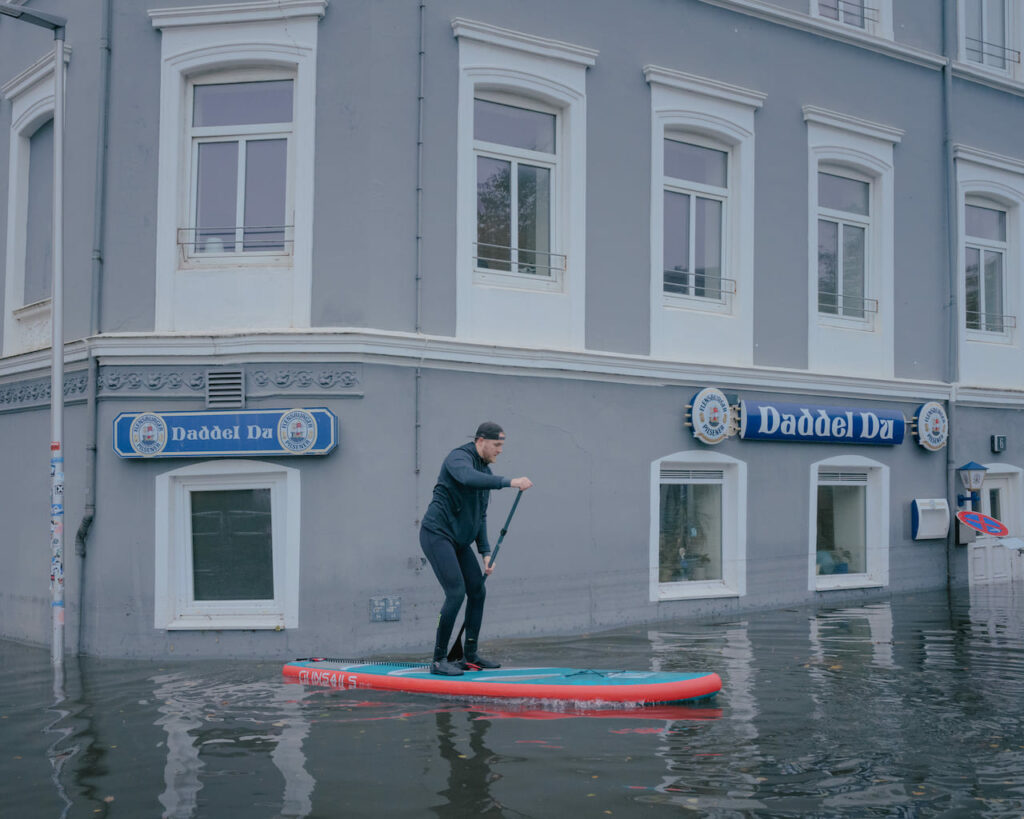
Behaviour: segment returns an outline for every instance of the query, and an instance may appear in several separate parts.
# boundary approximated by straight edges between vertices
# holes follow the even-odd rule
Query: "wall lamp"
[[[964,488],[969,492],[965,495],[957,494],[957,506],[963,506],[969,499],[975,512],[980,504],[980,493],[988,468],[972,461],[956,469]]]

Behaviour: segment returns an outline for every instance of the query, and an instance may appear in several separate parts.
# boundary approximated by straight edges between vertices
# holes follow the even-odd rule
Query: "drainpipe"
[[[97,403],[99,364],[94,351],[94,338],[101,333],[101,307],[103,268],[103,243],[105,228],[105,196],[107,163],[108,117],[110,90],[110,44],[111,0],[101,0],[100,37],[100,72],[101,90],[98,122],[95,170],[93,246],[91,268],[91,296],[88,367],[86,441],[86,490],[83,516],[75,536],[75,554],[80,558],[79,573],[79,614],[77,644],[78,654],[83,649],[85,610],[85,559],[87,552],[87,539],[96,514],[97,448]]]
[[[947,496],[951,500],[954,514],[956,510],[955,500],[958,493],[954,445],[959,428],[957,422],[957,387],[959,380],[959,330],[958,273],[959,269],[957,184],[953,144],[953,96],[952,69],[957,47],[956,14],[956,0],[943,0],[943,46],[945,61],[943,68],[943,139],[946,186],[946,221],[949,298],[947,314],[948,341],[947,362],[947,379],[951,390],[948,408],[949,440],[946,448]],[[952,586],[952,556],[955,551],[959,523],[954,516],[947,538],[946,560],[947,588]]]
[[[419,335],[422,331],[422,267],[423,215],[422,203],[423,185],[424,101],[425,31],[424,21],[425,2],[420,2],[418,10],[418,82],[417,115],[416,192],[415,308],[415,332]],[[421,366],[417,366],[415,372],[414,387],[414,475],[419,476],[421,469],[421,387],[422,377]],[[419,511],[419,481],[416,480],[416,510]]]

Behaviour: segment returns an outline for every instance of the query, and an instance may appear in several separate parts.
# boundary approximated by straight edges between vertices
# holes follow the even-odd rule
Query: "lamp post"
[[[66,18],[27,8],[0,3],[0,14],[54,31],[54,116],[53,121],[54,143],[52,252],[51,314],[52,336],[51,394],[50,493],[50,532],[51,560],[50,573],[52,624],[51,660],[54,665],[62,665],[64,661],[64,630],[65,620],[63,538],[64,528],[64,478],[63,433],[64,398],[63,393],[64,369],[63,312],[63,211],[64,67]]]
[[[980,491],[983,485],[986,473],[988,468],[972,461],[956,469],[962,483],[968,494],[964,495],[957,494],[957,506],[963,506],[964,502],[970,500],[972,507],[972,511],[978,511],[977,507],[980,505]]]

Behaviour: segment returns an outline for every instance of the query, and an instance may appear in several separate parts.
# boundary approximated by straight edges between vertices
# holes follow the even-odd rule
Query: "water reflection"
[[[963,592],[914,595],[860,606],[767,612],[724,623],[670,623],[563,639],[514,641],[495,646],[509,665],[539,664],[718,671],[725,689],[712,703],[638,710],[553,707],[529,702],[496,704],[382,692],[320,689],[283,681],[279,663],[182,662],[159,668],[148,662],[69,659],[66,674],[54,674],[47,651],[0,642],[0,814],[22,817],[165,816],[170,818],[375,816],[404,817],[632,815],[663,812],[718,816],[1022,816],[1024,804],[1024,588],[994,585]]]

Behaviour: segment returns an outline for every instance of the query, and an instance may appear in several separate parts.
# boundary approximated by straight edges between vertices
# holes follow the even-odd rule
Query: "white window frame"
[[[864,12],[864,27],[858,26],[844,21],[842,11],[845,4],[853,0],[809,0],[809,12],[811,16],[825,25],[891,40],[893,35],[892,0],[863,0]],[[821,12],[821,2],[840,8],[839,20],[834,19]]]
[[[4,302],[2,354],[8,356],[35,349],[48,348],[51,344],[51,298],[45,298],[31,304],[24,304],[25,285],[29,170],[31,139],[36,131],[54,117],[54,55],[51,51],[2,86],[0,92],[11,104],[11,124],[9,134],[9,166],[7,200],[7,237],[4,264]],[[65,49],[65,74],[70,58],[70,49]]]
[[[872,207],[874,179],[860,171],[824,161],[818,165],[818,174],[823,173],[869,184],[869,212],[866,216],[847,211],[835,210],[818,204],[815,234],[816,243],[818,238],[817,221],[827,221],[837,225],[838,229],[837,280],[837,308],[841,307],[843,267],[842,260],[843,251],[842,228],[847,225],[862,228],[865,233],[864,260],[864,293],[862,298],[864,303],[863,316],[846,316],[839,308],[835,314],[820,311],[820,270],[819,274],[819,286],[815,300],[819,322],[844,327],[863,325],[867,329],[872,329],[873,319],[873,310],[867,309],[870,298],[868,290],[869,272],[872,261],[873,231],[873,216]],[[817,175],[814,183],[818,184]]]
[[[526,109],[555,116],[555,151],[552,155],[502,144],[473,139],[474,158],[485,157],[510,162],[512,166],[511,181],[513,192],[511,207],[511,271],[502,271],[474,265],[473,280],[475,284],[490,285],[531,290],[562,292],[564,288],[565,267],[562,262],[566,257],[557,247],[556,238],[562,235],[560,220],[562,216],[559,206],[560,185],[559,160],[562,149],[561,109],[543,101],[499,91],[478,88],[473,98]],[[551,246],[549,256],[550,274],[525,274],[516,270],[518,257],[517,204],[517,167],[521,163],[550,170],[550,230]],[[477,238],[477,225],[474,224],[474,257],[478,257]]]
[[[825,591],[845,589],[886,587],[889,582],[890,518],[890,473],[887,465],[862,456],[846,455],[825,459],[811,464],[810,475],[808,546],[809,591]],[[866,571],[862,573],[817,575],[816,547],[817,541],[817,505],[819,473],[832,471],[862,473],[866,476],[865,493],[865,529]]]
[[[867,121],[853,116],[808,105],[803,107],[808,139],[808,366],[813,371],[891,378],[894,374],[895,239],[894,234],[894,146],[899,143],[904,132],[897,128]],[[864,297],[877,304],[877,310],[863,318],[819,313],[818,307],[818,170],[871,182],[871,233],[866,247]]]
[[[162,473],[155,480],[155,519],[154,628],[167,630],[296,628],[298,624],[300,527],[301,502],[299,469],[250,460],[211,460]],[[212,490],[269,489],[271,493],[272,556],[274,591],[274,600],[194,601],[192,593],[190,492]]]
[[[1003,315],[1014,316],[1018,325],[1024,318],[1024,286],[1021,281],[1024,244],[1024,162],[960,144],[954,147],[957,182],[957,245],[958,329],[961,380],[964,384],[1018,388],[1024,386],[1024,334],[1021,327],[1005,327],[1002,333],[967,329],[965,249],[967,244],[965,217],[965,205],[990,203],[1006,212],[1007,245],[1003,275],[1004,300]]]
[[[982,502],[979,510],[984,514],[991,515],[987,490],[990,484],[998,482],[1005,491],[1004,506],[999,519],[1008,528],[1010,537],[1021,537],[1024,532],[1022,528],[1022,509],[1024,509],[1024,469],[1005,463],[984,463],[988,470],[985,474],[985,482],[980,493]],[[990,537],[979,533],[978,540]]]
[[[311,316],[317,38],[319,21],[326,9],[327,0],[295,0],[284,5],[276,0],[255,0],[251,2],[150,10],[152,25],[161,31],[161,73],[157,213],[155,330],[164,331],[310,327]],[[242,70],[274,72],[274,78],[293,78],[294,112],[290,145],[290,192],[291,253],[260,257],[251,253],[226,253],[213,258],[188,257],[179,245],[180,229],[190,226],[192,183],[191,82],[206,82]]]
[[[578,349],[585,348],[586,106],[586,70],[596,62],[596,50],[461,18],[450,21],[459,46],[459,86],[457,130],[456,263],[456,334],[459,338],[524,346]],[[557,114],[556,146],[557,164],[552,181],[552,220],[551,251],[564,257],[564,270],[551,277],[477,269],[475,264],[477,233],[477,145],[474,139],[474,101],[478,96]],[[505,146],[492,146],[507,154]]]
[[[964,330],[970,339],[983,341],[1008,343],[1012,341],[1014,329],[1005,323],[1002,330],[987,330],[983,328],[971,328],[967,326],[966,297],[966,251],[971,248],[978,250],[980,255],[979,282],[979,298],[984,308],[985,277],[984,272],[984,254],[988,252],[998,252],[1002,257],[1001,290],[1003,309],[1007,309],[1008,281],[1011,268],[1010,246],[1011,218],[1013,205],[1000,200],[974,194],[967,194],[964,199],[963,223],[965,227],[962,236],[959,265],[964,281],[962,286],[965,294],[963,313]],[[969,236],[966,230],[966,206],[974,206],[1001,211],[1004,215],[1007,238],[1001,241]],[[1013,315],[1005,313],[1001,315]]]
[[[664,153],[664,141],[670,140],[720,151],[726,153],[727,173],[727,183],[724,188],[669,176],[662,170],[662,209],[664,209],[664,192],[686,195],[690,198],[689,238],[690,268],[688,275],[691,281],[689,288],[696,290],[696,274],[693,259],[696,252],[695,229],[696,217],[695,200],[699,198],[721,202],[722,207],[722,224],[719,239],[719,248],[721,260],[720,296],[716,298],[697,296],[695,292],[686,294],[669,293],[664,291],[664,221],[662,217],[662,238],[661,255],[663,303],[667,306],[688,307],[693,309],[727,313],[732,311],[730,303],[735,293],[735,280],[726,273],[730,270],[729,217],[730,202],[729,173],[731,146],[714,141],[702,135],[666,129],[662,141]]]
[[[184,235],[178,238],[182,251],[180,263],[182,268],[215,267],[231,264],[291,266],[292,246],[291,233],[295,225],[285,226],[284,249],[275,251],[241,250],[243,223],[236,218],[235,237],[238,246],[235,251],[216,253],[194,251],[195,236],[198,202],[198,145],[216,142],[231,142],[239,144],[236,209],[240,216],[244,208],[245,174],[245,146],[248,142],[269,139],[284,139],[286,143],[286,184],[285,205],[286,223],[294,212],[294,73],[289,71],[276,71],[264,69],[236,70],[202,74],[190,78],[187,85],[188,98],[186,108],[189,119],[189,182],[187,212],[183,226]],[[279,124],[197,127],[192,123],[195,87],[210,84],[226,84],[267,81],[291,80],[293,84],[293,108],[292,121],[286,128]]]
[[[678,452],[653,461],[651,467],[651,485],[649,551],[649,597],[652,602],[675,600],[738,597],[746,595],[747,485],[747,466],[745,462],[719,453],[697,450]],[[707,470],[721,473],[721,478],[705,480],[696,477],[683,483],[719,483],[722,487],[722,578],[715,580],[692,580],[662,583],[659,576],[660,560],[660,494],[662,468],[667,467],[693,471]]]
[[[692,360],[694,350],[701,350],[701,362],[743,366],[753,365],[754,177],[754,115],[764,102],[765,94],[703,77],[649,64],[642,70],[651,90],[651,257],[650,292],[651,316],[651,356],[669,360]],[[728,190],[723,211],[722,278],[732,280],[734,292],[718,300],[664,292],[664,192],[669,184],[675,189],[681,181],[666,177],[664,169],[664,139],[676,139],[728,152],[727,178]],[[697,186],[689,182],[679,190],[696,190]],[[716,344],[709,346],[705,340],[715,338]]]
[[[1024,11],[1017,0],[1005,0],[1005,43],[1002,47],[1006,53],[1006,65],[1002,68],[968,58],[965,0],[957,0],[958,51],[956,66],[957,73],[983,82],[990,81],[1002,81],[1012,84],[1024,84],[1024,65],[1021,61],[1021,50],[1024,44]]]

